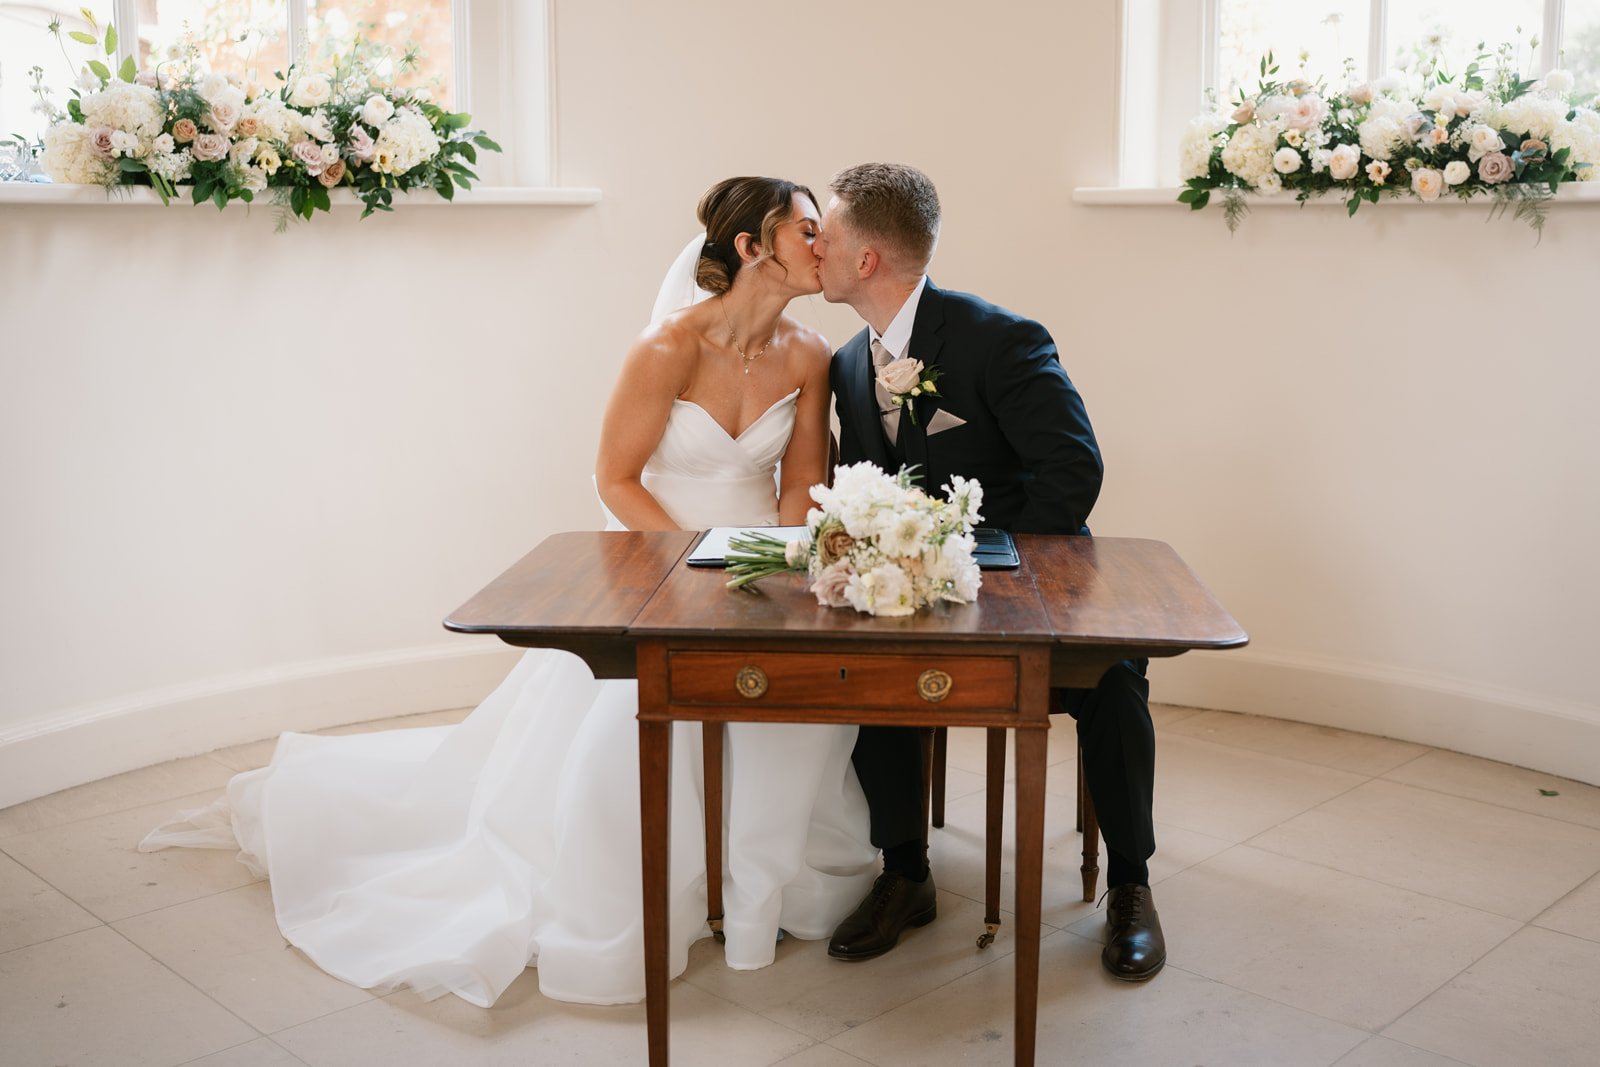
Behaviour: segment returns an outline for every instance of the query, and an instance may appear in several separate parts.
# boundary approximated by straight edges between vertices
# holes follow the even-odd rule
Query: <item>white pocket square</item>
[[[929,421],[926,433],[929,437],[946,430],[965,425],[966,421],[944,409],[938,409]]]

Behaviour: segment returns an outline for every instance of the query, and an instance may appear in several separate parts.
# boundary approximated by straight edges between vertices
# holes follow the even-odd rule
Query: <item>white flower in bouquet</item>
[[[259,136],[262,141],[283,145],[289,145],[306,137],[300,121],[300,113],[290,108],[275,98],[265,97],[256,100],[246,108],[245,115],[255,118],[259,124]]]
[[[1275,195],[1282,192],[1284,187],[1282,179],[1278,173],[1270,171],[1256,179],[1255,186],[1256,191],[1264,195]]]
[[[1600,180],[1600,114],[1586,108],[1574,109],[1574,117],[1570,121],[1563,119],[1552,133],[1549,144],[1552,152],[1569,149],[1568,165],[1589,164],[1576,169],[1579,181],[1591,181]]]
[[[1392,159],[1395,152],[1410,143],[1407,129],[1400,119],[1385,114],[1367,119],[1358,126],[1358,135],[1362,151],[1371,159],[1386,161]]]
[[[269,176],[265,171],[253,166],[242,166],[240,170],[244,186],[254,193],[264,192],[268,187],[268,180]]]
[[[259,143],[256,138],[246,138],[246,139],[235,142],[230,150],[229,156],[230,162],[237,166],[243,166],[249,163],[258,149]]]
[[[1492,124],[1502,129],[1525,137],[1547,140],[1552,136],[1557,123],[1565,117],[1568,109],[1566,104],[1560,101],[1531,95],[1524,95],[1499,107],[1492,116]]]
[[[1329,160],[1329,172],[1333,179],[1342,181],[1354,178],[1360,170],[1360,149],[1353,145],[1345,144],[1338,146],[1333,150]]]
[[[1463,136],[1469,147],[1468,152],[1469,160],[1474,163],[1478,162],[1484,155],[1495,152],[1500,152],[1505,146],[1501,137],[1500,131],[1489,125],[1482,123],[1478,123],[1465,128]]]
[[[114,130],[111,135],[111,145],[113,154],[122,156],[135,157],[143,155],[147,149],[143,148],[139,138],[133,134],[123,130]]]
[[[321,141],[326,141],[332,139],[332,133],[326,112],[320,109],[299,115],[299,121],[301,128],[308,137]]]
[[[1230,138],[1221,155],[1222,163],[1227,171],[1245,181],[1255,183],[1264,175],[1271,173],[1273,156],[1280,131],[1276,124],[1244,125],[1239,127]]]
[[[395,109],[393,104],[384,96],[380,94],[373,94],[366,100],[361,112],[361,121],[371,126],[379,126],[393,116]]]
[[[1574,84],[1574,78],[1569,72],[1563,69],[1553,69],[1547,73],[1543,79],[1544,88],[1550,92],[1560,95],[1570,92]]]
[[[1296,98],[1290,98],[1288,106],[1281,111],[1282,120],[1289,129],[1305,132],[1315,129],[1328,117],[1328,105],[1317,93],[1308,92]]]
[[[1425,167],[1420,167],[1412,172],[1412,191],[1425,201],[1436,201],[1444,188],[1445,182],[1444,178],[1440,171]]]
[[[50,126],[43,135],[44,151],[40,158],[40,166],[55,182],[85,184],[102,184],[108,180],[112,173],[106,162],[94,149],[89,128],[76,123],[68,122]]]
[[[329,103],[332,98],[332,85],[329,76],[325,74],[312,74],[297,78],[289,99],[291,105],[304,108],[317,108]]]
[[[230,100],[219,100],[212,103],[202,119],[213,132],[231,135],[241,116],[241,107]]]
[[[153,151],[144,161],[147,168],[170,183],[174,183],[186,180],[190,177],[193,160],[191,152],[187,148],[177,151]]]
[[[1446,184],[1453,187],[1461,184],[1471,178],[1471,168],[1467,162],[1460,160],[1451,160],[1444,169],[1443,177]]]
[[[381,128],[375,145],[373,168],[383,173],[402,174],[431,158],[439,151],[440,143],[435,132],[425,116],[413,108],[407,107],[398,110]]]
[[[1289,147],[1279,148],[1273,157],[1273,167],[1279,174],[1291,174],[1299,170],[1303,164],[1303,158],[1296,149]]]
[[[1227,115],[1207,114],[1191,119],[1186,128],[1180,147],[1180,180],[1184,181],[1205,175],[1209,172],[1211,156],[1218,136],[1224,131],[1229,123]]]
[[[899,566],[891,564],[875,566],[869,573],[853,575],[846,587],[844,595],[849,604],[860,612],[889,617],[913,614],[916,609],[915,594],[911,580]]]
[[[110,83],[102,90],[86,94],[81,98],[80,105],[87,126],[91,128],[105,126],[131,133],[146,141],[152,140],[162,132],[164,115],[159,93],[151,88],[118,80]]]
[[[195,88],[199,96],[207,102],[213,104],[219,101],[231,98],[232,94],[238,91],[226,74],[212,71],[199,80]]]
[[[176,152],[176,145],[174,139],[170,133],[164,133],[153,140],[152,148],[155,153],[162,154],[170,154]]]

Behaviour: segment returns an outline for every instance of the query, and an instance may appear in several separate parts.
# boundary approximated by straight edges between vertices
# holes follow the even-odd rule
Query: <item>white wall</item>
[[[1588,300],[1600,251],[1600,211],[1559,209],[1540,247],[1510,221],[1484,226],[1484,208],[1260,211],[1231,239],[1214,212],[1073,205],[1072,187],[1115,183],[1113,5],[1013,5],[976,19],[954,0],[784,7],[731,0],[685,5],[616,0],[558,4],[560,182],[604,189],[597,207],[412,208],[360,222],[349,210],[274,236],[269,212],[201,208],[0,208],[0,589],[0,805],[185,753],[301,728],[475,702],[506,668],[501,646],[442,632],[438,620],[549,532],[597,524],[589,478],[599,415],[617,366],[708,184],[731,173],[775,173],[822,186],[836,168],[873,157],[915,162],[939,183],[947,225],[932,275],[1037,317],[1053,329],[1088,403],[1109,464],[1095,532],[1169,540],[1253,635],[1250,650],[1184,657],[1156,670],[1155,698],[1277,714],[1406,736],[1600,782],[1600,675],[1593,666],[1599,432],[1580,410],[1598,390]],[[793,309],[841,343],[859,324],[818,297]]]

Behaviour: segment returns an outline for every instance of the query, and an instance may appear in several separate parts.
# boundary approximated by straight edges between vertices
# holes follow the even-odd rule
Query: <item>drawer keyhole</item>
[[[847,680],[848,671],[847,668],[841,667],[839,672],[840,680],[843,681]]]

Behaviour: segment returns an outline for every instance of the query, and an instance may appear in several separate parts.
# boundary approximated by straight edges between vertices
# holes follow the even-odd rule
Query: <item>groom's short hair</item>
[[[931,259],[938,238],[940,223],[940,207],[934,184],[919,169],[903,164],[867,163],[844,169],[831,180],[830,189],[842,202],[844,223],[859,236],[884,246],[894,261],[893,266],[901,272],[914,275],[922,273]]]

